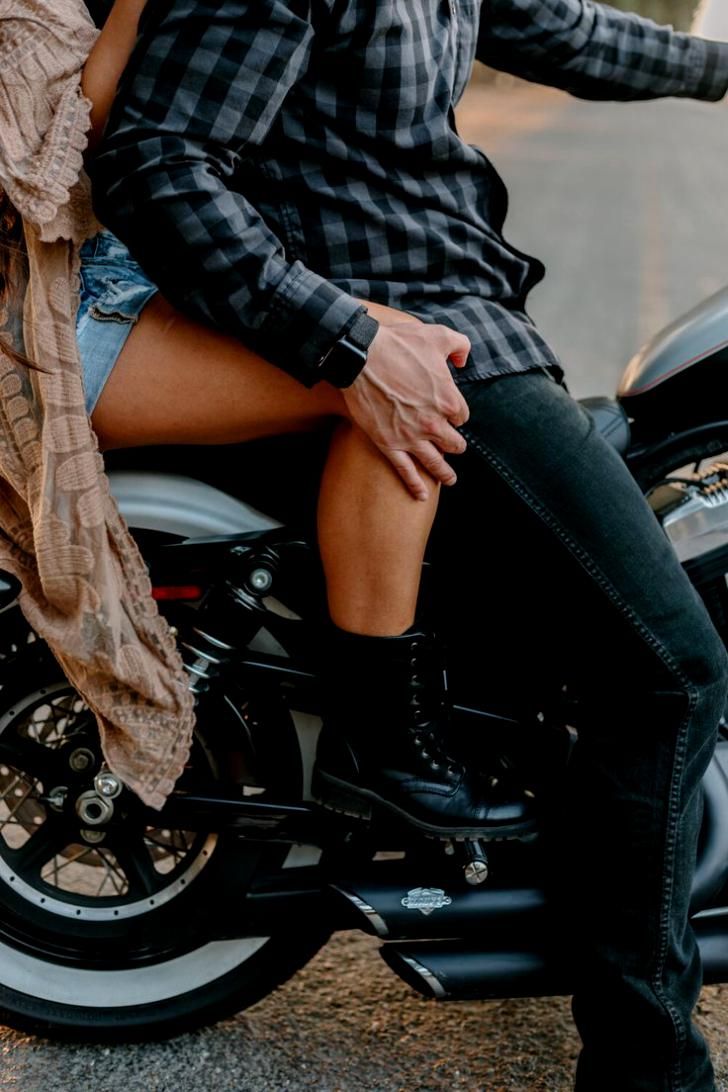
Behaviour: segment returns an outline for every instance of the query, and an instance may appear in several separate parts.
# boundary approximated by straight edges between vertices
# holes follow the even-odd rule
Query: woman
[[[342,739],[357,775],[334,779],[319,767],[323,797],[346,790],[352,808],[368,808],[372,799],[432,833],[481,835],[513,833],[526,828],[523,804],[499,800],[445,751],[440,735],[444,699],[431,637],[414,629],[420,567],[437,504],[439,484],[423,470],[407,491],[390,464],[350,419],[342,392],[324,382],[309,390],[233,340],[184,318],[162,299],[120,242],[94,222],[81,158],[87,138],[91,149],[102,133],[116,86],[134,43],[143,0],[117,0],[99,36],[80,0],[15,0],[0,7],[0,184],[4,189],[7,318],[18,316],[26,251],[28,264],[22,345],[32,365],[18,353],[4,356],[0,388],[3,394],[0,472],[6,483],[0,517],[8,542],[0,551],[0,563],[21,577],[23,610],[99,717],[108,763],[145,801],[161,805],[184,761],[193,717],[184,674],[169,632],[153,608],[143,565],[112,504],[84,407],[103,448],[155,443],[229,443],[336,422],[318,499],[318,528],[331,623],[326,640],[328,707],[322,749],[340,772]],[[380,702],[377,724],[347,725],[353,692]],[[369,309],[381,323],[404,322],[408,317],[372,304]],[[80,307],[72,289],[74,271],[80,272]],[[454,431],[449,450],[462,451],[465,442]],[[33,439],[24,447],[18,421]],[[199,360],[205,360],[204,383],[200,383]],[[10,493],[23,498],[19,514]]]

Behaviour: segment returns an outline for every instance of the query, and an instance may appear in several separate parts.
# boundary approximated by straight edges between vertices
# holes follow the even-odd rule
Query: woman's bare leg
[[[309,430],[339,417],[323,479],[318,519],[319,541],[326,576],[331,615],[338,627],[357,633],[386,636],[402,633],[413,621],[423,553],[437,504],[438,487],[432,480],[427,503],[413,499],[387,461],[347,416],[344,400],[338,390],[323,382],[310,390],[231,339],[183,317],[158,296],[144,310],[102,392],[92,418],[102,449],[159,444],[214,444],[235,443],[288,432]]]
[[[318,512],[319,545],[327,580],[329,612],[334,623],[343,629],[362,634],[388,636],[402,634],[413,623],[420,580],[421,566],[439,495],[439,485],[429,479],[429,497],[426,503],[416,500],[403,487],[398,474],[360,430],[345,420],[337,428],[332,439],[320,489]]]

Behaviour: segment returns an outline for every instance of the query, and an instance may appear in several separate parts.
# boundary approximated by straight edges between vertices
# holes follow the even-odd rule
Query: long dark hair
[[[6,314],[8,307],[12,305],[25,275],[27,259],[22,219],[4,190],[0,186],[0,316]],[[36,369],[36,365],[10,343],[10,339],[0,331],[0,349],[18,363]]]

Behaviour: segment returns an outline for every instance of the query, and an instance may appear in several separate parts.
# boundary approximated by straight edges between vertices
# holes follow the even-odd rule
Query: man
[[[584,699],[569,810],[575,836],[563,845],[562,890],[564,925],[589,922],[571,938],[576,949],[574,1014],[583,1042],[576,1078],[578,1092],[713,1092],[715,1084],[707,1049],[690,1016],[701,982],[699,953],[686,917],[699,823],[699,783],[713,748],[726,694],[727,661],[721,642],[631,477],[560,383],[560,364],[525,312],[526,297],[544,268],[503,240],[506,190],[486,158],[459,139],[452,116],[476,56],[494,67],[589,98],[634,99],[673,95],[718,100],[728,89],[728,49],[583,0],[390,0],[157,0],[150,7],[95,170],[99,211],[174,304],[238,337],[308,385],[322,381],[342,387],[352,415],[412,486],[420,463],[446,484],[455,476],[443,455],[450,426],[443,408],[453,384],[435,329],[426,349],[412,327],[378,328],[354,297],[385,303],[468,335],[472,354],[457,380],[470,408],[463,465],[470,504],[496,517],[480,536],[498,542],[499,522],[530,544],[534,583],[558,608],[563,655]],[[474,531],[458,548],[478,568],[480,542]],[[408,339],[417,336],[418,352],[407,354]]]

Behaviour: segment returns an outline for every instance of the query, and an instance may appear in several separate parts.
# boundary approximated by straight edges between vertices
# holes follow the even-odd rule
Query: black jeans
[[[454,461],[461,481],[444,494],[440,518],[460,572],[473,560],[467,583],[468,608],[483,616],[475,654],[482,679],[484,657],[494,680],[510,673],[512,686],[538,689],[538,679],[556,671],[579,696],[578,738],[566,793],[556,809],[551,838],[551,906],[573,958],[575,981],[573,1013],[583,1044],[576,1075],[577,1092],[713,1092],[715,1083],[707,1046],[690,1018],[701,986],[701,963],[688,912],[701,812],[700,781],[712,754],[727,696],[728,662],[723,644],[655,518],[623,462],[595,430],[591,418],[564,389],[541,371],[462,384],[472,415],[463,430],[469,451]],[[457,660],[454,670],[472,676],[473,665]],[[505,587],[507,609],[495,609]]]

